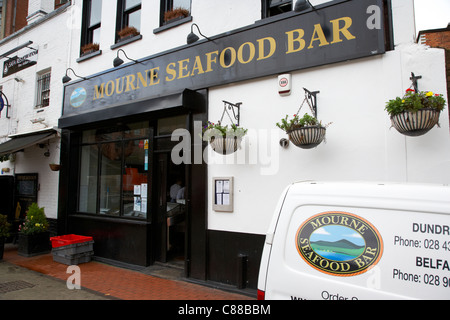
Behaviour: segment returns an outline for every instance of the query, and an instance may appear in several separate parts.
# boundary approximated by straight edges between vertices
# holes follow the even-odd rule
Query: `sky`
[[[447,26],[450,21],[450,0],[414,0],[415,5],[416,25],[416,33],[422,30],[439,29],[448,27]]]

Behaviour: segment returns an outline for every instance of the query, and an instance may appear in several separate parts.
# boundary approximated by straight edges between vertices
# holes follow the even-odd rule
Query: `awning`
[[[0,145],[0,156],[17,152],[49,139],[57,133],[54,129],[47,131],[34,134],[21,135],[14,137],[10,140]]]
[[[63,115],[59,120],[59,128],[66,128],[78,126],[95,122],[121,118],[134,115],[140,115],[151,112],[162,111],[169,109],[178,109],[199,112],[206,112],[206,106],[204,94],[203,90],[195,91],[187,89],[180,93],[152,99],[148,100],[133,100],[132,102],[125,104],[120,104],[109,106],[99,110],[85,111],[85,112]]]

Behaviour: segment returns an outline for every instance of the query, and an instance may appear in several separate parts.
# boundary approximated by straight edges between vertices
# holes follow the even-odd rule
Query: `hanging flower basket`
[[[240,149],[242,138],[247,134],[247,129],[241,128],[234,124],[233,123],[229,129],[228,125],[222,126],[220,123],[216,124],[209,122],[203,127],[203,134],[202,139],[209,142],[212,149],[216,152],[223,155],[227,155],[236,152],[239,147]]]
[[[212,137],[210,141],[210,144],[213,150],[218,153],[224,155],[232,154],[232,153],[236,152],[239,147],[240,149],[242,138],[240,137],[236,137],[230,136],[232,137]]]
[[[303,149],[311,149],[317,147],[325,138],[326,132],[326,128],[322,126],[308,126],[296,129],[287,132],[290,141],[296,146]]]
[[[53,171],[59,171],[61,169],[61,165],[59,164],[55,164],[51,163],[53,164],[49,164],[50,169]]]
[[[408,89],[402,98],[398,97],[387,102],[385,110],[387,111],[390,116],[392,125],[398,132],[407,136],[420,136],[425,134],[437,125],[438,125],[440,113],[444,108],[446,103],[442,95],[431,92],[416,92],[412,89]]]
[[[420,136],[425,134],[431,130],[438,123],[440,115],[440,111],[435,109],[422,109],[415,112],[409,111],[405,111],[399,114],[391,116],[391,121],[392,125],[398,132],[407,136]]]
[[[287,133],[290,141],[296,146],[303,149],[311,149],[316,147],[320,144],[325,140],[326,130],[327,125],[325,126],[319,121],[314,117],[310,116],[309,114],[305,114],[301,119],[298,115],[294,115],[293,119],[288,121],[288,116],[281,120],[281,122],[276,125]]]

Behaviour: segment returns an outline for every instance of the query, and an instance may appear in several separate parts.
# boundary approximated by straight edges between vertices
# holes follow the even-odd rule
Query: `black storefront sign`
[[[22,56],[17,56],[9,59],[4,62],[3,69],[3,77],[6,77],[13,74],[32,66],[36,64],[37,64],[37,60],[38,50],[33,50]]]
[[[60,128],[79,124],[74,116],[104,109],[117,107],[181,92],[186,88],[194,90],[271,75],[385,53],[385,35],[383,19],[384,6],[382,0],[352,0],[325,6],[316,10],[298,14],[293,13],[280,20],[258,22],[251,26],[229,32],[194,44],[181,47],[143,59],[137,63],[133,63],[105,71],[86,80],[73,83],[65,86],[65,92],[63,116],[60,120]]]

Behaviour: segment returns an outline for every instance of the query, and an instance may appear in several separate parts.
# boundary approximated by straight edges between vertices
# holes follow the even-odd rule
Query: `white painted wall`
[[[0,42],[0,52],[6,52],[30,40],[34,43],[29,46],[39,50],[37,64],[4,78],[0,78],[0,84],[11,105],[10,114],[10,119],[6,119],[6,110],[3,110],[0,120],[0,143],[9,140],[8,136],[13,135],[37,132],[44,129],[57,127],[61,112],[63,93],[62,78],[65,73],[70,43],[71,29],[67,27],[68,16],[66,11],[43,22],[30,25],[16,34]],[[54,162],[59,164],[60,138],[54,138],[49,141],[50,157],[46,158],[44,154],[48,147],[42,149],[36,146],[28,148],[16,154],[15,162],[6,162],[0,163],[1,168],[7,167],[11,169],[8,175],[24,173],[39,173],[38,205],[45,208],[46,217],[57,218],[58,191],[59,174],[50,170],[49,163]],[[51,69],[50,106],[40,109],[36,109],[36,88],[37,74],[46,69]],[[23,49],[18,52],[19,56],[25,54],[30,49]],[[31,123],[35,119],[45,119],[40,123]],[[18,83],[15,78],[24,80]]]
[[[204,35],[209,37],[252,24],[256,21],[261,19],[261,0],[248,0],[244,1],[236,0],[219,1],[201,0],[192,0],[192,21],[156,34],[154,34],[154,30],[160,27],[160,20],[159,16],[160,0],[142,0],[141,34],[143,39],[121,47],[131,59],[143,58],[185,45],[187,36],[191,31],[191,24],[196,23]],[[73,19],[72,53],[70,57],[70,64],[79,75],[87,76],[113,68],[113,62],[119,48],[113,50],[109,48],[114,44],[116,25],[117,1],[103,1],[100,50],[102,50],[102,56],[78,63],[76,61],[79,57],[80,44],[81,8],[82,1],[76,0],[72,9]]]
[[[390,181],[422,183],[450,183],[450,136],[448,108],[441,114],[440,128],[435,128],[425,136],[412,138],[401,135],[391,126],[389,117],[384,110],[387,101],[403,94],[411,85],[410,77],[412,72],[423,77],[419,82],[419,90],[429,90],[446,95],[444,50],[432,49],[413,43],[414,27],[411,6],[413,1],[393,1],[396,49],[380,56],[372,57],[300,71],[292,73],[293,93],[287,97],[277,95],[277,76],[210,89],[209,104],[209,120],[215,122],[220,119],[223,109],[222,100],[243,103],[241,110],[241,126],[250,129],[241,150],[234,155],[217,157],[210,150],[209,183],[209,204],[208,229],[260,234],[265,233],[280,194],[289,183],[302,180],[351,180]],[[334,122],[328,128],[326,142],[311,150],[300,149],[291,144],[288,149],[282,149],[278,143],[280,139],[288,137],[274,125],[287,114],[291,116],[296,113],[304,97],[303,87],[320,92],[318,96],[318,117],[323,123]],[[234,213],[220,213],[212,210],[212,178],[234,176]],[[269,147],[259,148],[264,137],[272,137],[266,141]],[[305,104],[301,113],[309,111]],[[257,162],[253,158],[257,152]]]

